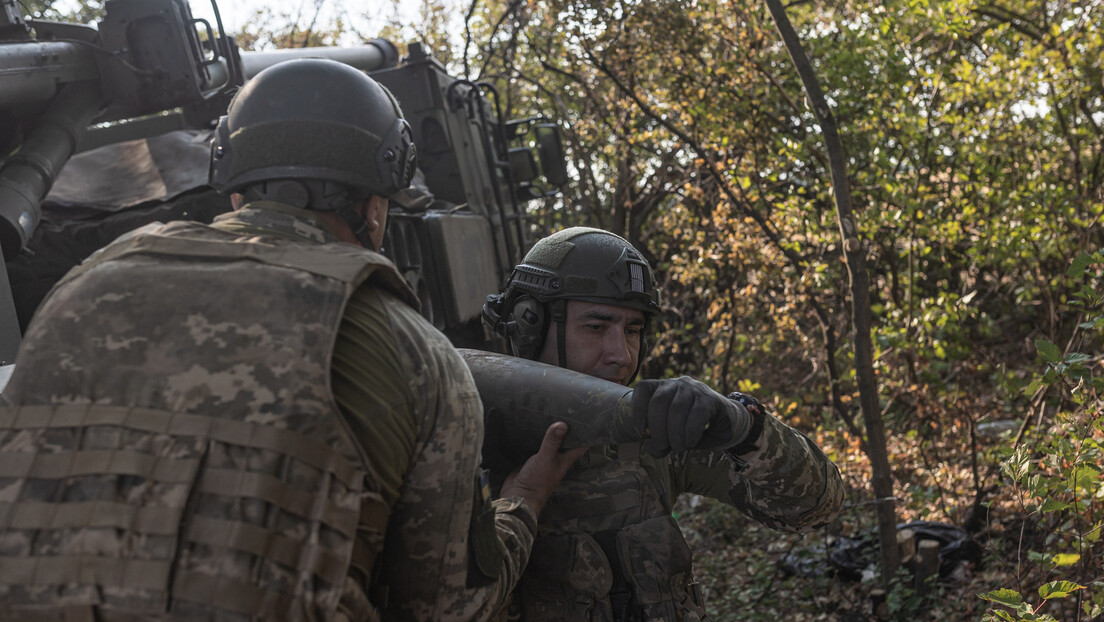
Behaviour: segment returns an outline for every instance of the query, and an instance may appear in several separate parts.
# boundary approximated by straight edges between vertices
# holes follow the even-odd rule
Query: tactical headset
[[[659,312],[659,298],[651,268],[635,248],[620,236],[598,229],[575,227],[558,232],[538,242],[511,274],[502,293],[488,296],[482,312],[483,323],[497,334],[507,339],[514,355],[532,360],[538,358],[552,321],[557,323],[559,365],[566,368],[565,326],[567,300],[581,300],[637,309],[643,312],[646,326],[641,332],[640,353],[633,379],[648,348],[646,335],[651,318]]]

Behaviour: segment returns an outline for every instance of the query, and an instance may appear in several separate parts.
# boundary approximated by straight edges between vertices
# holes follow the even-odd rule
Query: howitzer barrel
[[[65,85],[42,117],[40,122],[28,136],[18,151],[0,163],[0,243],[5,259],[11,259],[24,247],[41,218],[41,202],[52,186],[57,175],[73,153],[88,125],[105,104],[97,82],[80,82]]]
[[[371,71],[393,67],[398,64],[399,56],[397,48],[389,41],[377,38],[360,47],[314,47],[267,51],[244,51],[240,53],[244,77],[248,80],[264,69],[283,61],[301,58],[325,58],[345,63],[363,71]],[[211,74],[211,87],[225,83],[227,76],[225,65],[220,63],[212,65],[209,69]]]
[[[484,445],[484,457],[493,452],[516,466],[536,452],[547,428],[558,420],[566,422],[570,429],[562,444],[564,448],[614,445],[642,441],[646,422],[633,420],[631,408],[633,389],[566,369],[515,357],[468,349],[458,349],[467,364],[477,385],[484,406],[486,439]]]
[[[18,104],[29,104],[51,100],[57,93],[59,85],[80,80],[95,79],[99,77],[98,69],[91,50],[78,44],[69,42],[20,42],[16,43],[0,43],[0,107]]]

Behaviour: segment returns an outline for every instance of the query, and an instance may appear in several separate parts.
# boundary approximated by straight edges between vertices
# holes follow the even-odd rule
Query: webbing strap
[[[180,570],[175,576],[172,588],[173,598],[197,603],[214,605],[219,609],[235,612],[260,620],[282,620],[292,618],[297,619],[300,612],[295,610],[295,603],[301,599],[271,590],[265,590],[254,585],[224,576],[212,576],[188,570]]]
[[[41,607],[0,607],[0,620],[18,620],[22,622],[97,622],[97,617],[93,605],[50,605]],[[151,620],[149,616],[127,618],[127,622],[136,622],[140,620]],[[120,618],[101,618],[98,622],[124,622]]]
[[[17,429],[44,429],[78,427],[97,425],[113,425],[133,430],[178,436],[208,437],[222,442],[269,450],[292,456],[314,468],[331,472],[348,487],[359,491],[363,484],[362,469],[325,444],[308,439],[299,434],[271,426],[202,415],[175,413],[151,409],[93,404],[62,404],[58,405],[41,405],[0,408],[0,428]],[[5,469],[0,472],[9,473],[13,472]]]
[[[123,450],[82,450],[74,452],[40,453],[14,453],[0,454],[0,473],[28,478],[59,479],[76,476],[99,475],[123,475],[143,477],[166,483],[181,483],[190,481],[198,465],[198,459],[177,459]]]
[[[327,498],[326,493],[306,491],[295,487],[267,474],[214,468],[206,470],[198,488],[199,492],[234,497],[249,497],[262,500],[303,518],[317,520],[338,531],[348,538],[354,537],[358,514],[356,510],[340,508],[331,503],[316,505],[317,498]]]
[[[274,532],[268,529],[240,522],[197,516],[191,519],[186,538],[195,543],[247,552],[256,556],[270,559],[290,568],[314,568],[317,575],[332,585],[340,585],[344,580],[346,573],[346,564],[339,555],[316,544],[303,543]]]
[[[362,494],[359,523],[360,529],[369,529],[377,531],[381,533],[386,533],[388,523],[391,513],[391,509],[386,503],[380,493],[368,492]]]
[[[355,538],[350,565],[363,573],[366,579],[370,580],[374,573],[376,559],[380,551],[381,545],[386,533],[391,510],[386,504],[381,495],[377,493],[365,493],[362,498],[358,530],[358,534]],[[368,533],[363,532],[376,533],[377,537],[369,539]]]
[[[270,450],[320,470],[318,481],[305,488],[270,474],[209,467],[195,483],[200,459],[160,456],[127,449],[0,454],[0,474],[20,478],[60,479],[77,476],[132,475],[158,482],[195,484],[195,492],[237,499],[259,499],[316,525],[320,523],[344,536],[348,543],[332,549],[303,542],[249,524],[200,515],[189,518],[183,540],[216,549],[240,551],[278,563],[296,574],[295,594],[284,594],[230,577],[177,568],[173,577],[172,597],[267,619],[284,619],[292,608],[320,606],[314,597],[307,602],[301,592],[314,579],[340,588],[344,584],[359,517],[385,532],[388,512],[381,499],[363,492],[365,470],[336,449],[293,432],[255,423],[129,407],[94,405],[54,405],[0,408],[0,427],[31,431],[104,425],[174,437],[188,449],[203,451],[201,444],[208,439],[227,444]],[[34,585],[89,584],[166,592],[173,562],[66,555],[3,560],[0,583]],[[0,518],[9,529],[62,529],[88,526],[118,528],[140,535],[175,535],[181,524],[180,507],[142,508],[111,502],[42,503],[34,500],[0,504]],[[342,507],[342,495],[347,495],[348,507]]]
[[[144,534],[170,536],[176,535],[182,507],[138,507],[123,503],[100,501],[53,503],[30,501],[0,502],[0,516],[8,515],[7,526],[13,529],[60,529],[84,527],[130,529]]]
[[[170,571],[170,562],[166,560],[145,560],[85,555],[6,557],[0,567],[0,584],[17,585],[32,585],[97,584],[104,587],[145,589],[164,591]]]

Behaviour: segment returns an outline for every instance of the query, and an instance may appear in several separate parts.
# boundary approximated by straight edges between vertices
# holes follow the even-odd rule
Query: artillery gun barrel
[[[377,38],[370,41],[366,45],[357,47],[313,47],[268,51],[244,51],[240,53],[244,78],[248,80],[264,69],[283,61],[301,58],[326,58],[347,64],[363,71],[373,71],[397,66],[399,58],[398,50],[394,44],[384,39]],[[217,87],[229,79],[224,61],[209,66],[210,82],[209,87]]]
[[[0,243],[5,259],[11,259],[23,248],[41,217],[40,203],[49,191],[61,169],[72,155],[89,124],[105,103],[97,83],[88,81],[64,85],[43,116],[41,121],[29,134],[20,149],[0,164]]]
[[[57,95],[59,85],[80,80],[99,79],[99,73],[95,59],[91,51],[79,44],[68,42],[26,42],[12,43],[2,42],[0,46],[0,107],[48,101]]]
[[[94,55],[89,48],[78,43],[56,41],[36,42],[0,42],[0,108],[12,105],[24,105],[47,101],[57,95],[59,85],[82,80],[97,80],[102,77]],[[363,71],[371,71],[398,66],[399,54],[395,45],[387,40],[377,38],[360,47],[316,47],[240,53],[244,78],[248,80],[264,69],[283,61],[300,58],[326,58],[342,62]],[[216,88],[228,83],[229,75],[224,58],[207,66],[208,76],[206,89]]]
[[[536,452],[547,428],[558,420],[569,424],[569,431],[563,442],[564,449],[641,442],[647,422],[633,420],[631,407],[633,390],[621,385],[562,368],[520,358],[470,349],[457,349],[474,377],[484,408],[486,440],[484,444],[484,458],[494,452],[516,466]]]

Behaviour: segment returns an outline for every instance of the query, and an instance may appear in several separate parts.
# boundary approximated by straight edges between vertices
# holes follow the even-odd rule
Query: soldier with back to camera
[[[838,469],[813,442],[767,413],[755,398],[736,392],[724,397],[697,380],[683,377],[669,380],[642,380],[636,384],[632,401],[634,419],[646,422],[647,436],[642,443],[593,448],[570,471],[548,501],[540,518],[540,534],[507,616],[532,622],[550,620],[708,620],[702,595],[693,578],[691,553],[671,513],[676,497],[684,492],[701,494],[729,504],[772,529],[803,532],[823,527],[839,512],[844,494]],[[574,226],[540,240],[514,270],[502,293],[488,297],[483,321],[509,340],[514,355],[580,372],[623,385],[633,382],[646,350],[646,335],[660,308],[652,271],[639,252],[619,236],[597,229]]]
[[[23,340],[14,374],[0,399],[0,619],[129,620],[181,619],[270,620],[474,619],[486,617],[500,606],[526,564],[542,505],[578,452],[557,452],[567,426],[549,427],[540,450],[503,487],[501,500],[489,502],[477,473],[483,410],[469,372],[448,341],[418,314],[416,298],[390,262],[380,254],[390,195],[407,186],[416,165],[410,129],[390,93],[365,74],[337,62],[312,59],[283,62],[260,73],[239,92],[220,121],[212,151],[211,184],[231,196],[236,209],[208,225],[186,222],[150,225],[120,238],[66,275],[42,305]]]

